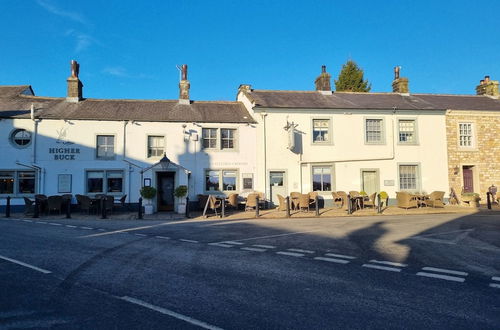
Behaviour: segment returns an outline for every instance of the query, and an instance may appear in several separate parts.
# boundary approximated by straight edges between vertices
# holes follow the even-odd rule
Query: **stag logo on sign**
[[[49,148],[48,152],[53,156],[53,160],[76,160],[76,156],[80,154],[80,148],[70,147],[61,147],[61,145],[66,146],[74,144],[74,143],[67,140],[67,128],[61,128],[60,130],[56,130],[57,136],[56,142],[59,146],[52,148]]]
[[[74,143],[67,140],[67,128],[62,128],[58,130],[56,130],[57,134],[57,138],[56,143],[60,144],[69,145],[74,144]]]

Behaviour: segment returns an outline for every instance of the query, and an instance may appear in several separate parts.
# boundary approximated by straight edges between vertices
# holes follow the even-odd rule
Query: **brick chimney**
[[[326,72],[326,66],[322,64],[322,71],[320,75],[316,78],[315,83],[315,87],[316,91],[331,91],[331,86],[330,79],[331,81],[331,76],[330,74]]]
[[[479,95],[484,95],[496,97],[499,97],[500,93],[499,92],[499,81],[494,80],[490,80],[490,76],[485,76],[484,80],[480,80],[480,84],[476,87],[476,94]]]
[[[67,95],[66,100],[69,102],[78,102],[83,99],[82,91],[83,85],[78,77],[79,73],[79,65],[76,60],[72,60],[70,68],[71,68],[71,74],[69,78],[68,76],[67,83]]]
[[[179,104],[184,104],[188,105],[190,104],[189,91],[190,87],[190,83],[187,79],[187,66],[188,65],[184,64],[181,67],[181,80],[179,84],[179,88],[180,92],[179,97]]]
[[[400,66],[396,66],[395,68],[394,66],[394,79],[392,83],[393,93],[400,93],[404,94],[409,93],[409,83],[408,78],[400,77],[400,71],[401,67]]]

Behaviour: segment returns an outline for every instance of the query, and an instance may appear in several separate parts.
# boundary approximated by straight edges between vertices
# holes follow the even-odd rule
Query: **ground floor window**
[[[312,170],[313,178],[313,191],[332,191],[332,170],[331,166],[313,166]]]
[[[237,170],[207,170],[205,178],[205,191],[233,191],[237,190]]]
[[[418,165],[399,165],[399,188],[402,190],[418,190],[419,184],[419,170]]]
[[[36,190],[36,175],[35,171],[0,171],[0,194],[34,194]]]
[[[123,193],[123,179],[124,175],[122,170],[91,170],[86,172],[87,188],[87,193]]]

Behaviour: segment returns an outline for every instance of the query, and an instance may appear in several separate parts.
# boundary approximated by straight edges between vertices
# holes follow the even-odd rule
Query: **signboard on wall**
[[[59,174],[58,177],[58,193],[71,193],[72,185],[72,175],[70,174]]]

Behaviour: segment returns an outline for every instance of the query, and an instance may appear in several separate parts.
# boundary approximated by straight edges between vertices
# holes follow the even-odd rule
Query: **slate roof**
[[[35,117],[43,119],[104,120],[127,120],[173,122],[200,122],[223,123],[254,123],[253,119],[241,102],[209,101],[193,101],[188,105],[179,104],[177,100],[129,100],[95,99],[88,98],[76,103],[67,102],[65,98],[41,97],[22,94],[26,90],[32,91],[30,86],[0,86],[0,118],[30,118],[31,103],[35,105]]]
[[[254,102],[256,107],[267,108],[298,108],[302,109],[306,108],[323,109],[387,109],[416,110],[500,110],[500,100],[486,96],[466,95],[413,94],[383,93],[365,93],[333,92],[332,94],[326,95],[316,91],[284,91],[262,90],[253,90],[244,93]]]

